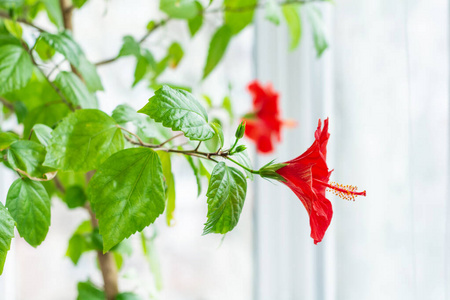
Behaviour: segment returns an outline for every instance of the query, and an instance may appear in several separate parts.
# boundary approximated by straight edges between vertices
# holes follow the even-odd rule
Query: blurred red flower
[[[248,85],[248,89],[252,95],[253,99],[253,111],[242,118],[246,123],[246,128],[245,135],[256,143],[257,151],[261,153],[269,153],[273,151],[275,141],[280,141],[281,137],[281,129],[283,125],[293,125],[296,123],[282,120],[281,121],[279,109],[279,94],[273,90],[272,86],[269,82],[265,87],[255,80]]]
[[[261,176],[276,179],[282,182],[290,188],[302,202],[308,213],[310,218],[311,236],[316,244],[322,240],[333,216],[333,212],[331,202],[326,198],[325,193],[327,188],[342,198],[348,200],[354,200],[355,196],[361,195],[366,197],[366,191],[358,192],[356,186],[345,186],[328,182],[332,171],[329,170],[326,162],[327,144],[329,138],[328,127],[328,119],[326,119],[322,128],[320,119],[315,134],[315,140],[309,149],[295,159],[279,164],[275,164],[266,166],[261,169]]]

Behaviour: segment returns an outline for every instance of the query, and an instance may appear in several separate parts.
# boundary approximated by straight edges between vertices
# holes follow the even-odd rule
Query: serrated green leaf
[[[279,25],[280,23],[281,15],[281,11],[280,7],[276,1],[274,0],[269,0],[267,3],[265,10],[265,19],[269,20],[271,22],[276,25]]]
[[[54,103],[44,104],[29,111],[26,116],[24,122],[24,136],[28,136],[30,134],[31,130],[35,124],[43,124],[52,127],[56,125],[62,119],[69,114],[70,111],[68,107],[65,103],[60,102],[58,103]]]
[[[64,201],[70,209],[72,209],[78,207],[82,207],[84,206],[86,201],[87,201],[87,197],[86,195],[83,187],[79,185],[73,185],[69,187],[68,187],[65,194]]]
[[[103,291],[97,287],[91,282],[89,281],[85,281],[87,282],[79,282],[77,286],[78,294],[77,300],[105,300],[106,298],[104,291]]]
[[[317,53],[317,57],[321,57],[324,51],[328,48],[328,44],[325,32],[325,27],[321,11],[316,6],[308,5],[304,6],[303,10],[309,20],[312,27],[313,33],[314,45]]]
[[[203,72],[203,79],[205,79],[214,69],[218,64],[224,55],[232,36],[232,30],[226,25],[224,25],[218,29],[213,36],[210,43],[206,63]]]
[[[160,0],[160,10],[164,12],[168,15],[173,18],[180,19],[190,19],[196,17],[200,12],[195,0]]]
[[[26,140],[22,140],[11,144],[8,150],[7,154],[7,158],[9,163],[13,169],[26,176],[32,179],[37,180],[41,179],[42,180],[52,179],[56,174],[54,169],[44,166],[43,165],[46,153],[45,147],[38,143],[31,141]]]
[[[175,180],[172,171],[171,166],[171,162],[170,153],[163,151],[157,151],[158,155],[161,161],[162,168],[166,186],[166,197],[167,201],[166,208],[166,222],[168,226],[171,226],[174,218],[174,214],[176,202]]]
[[[40,143],[44,146],[48,146],[50,140],[52,135],[52,129],[49,127],[43,124],[37,124],[33,126],[33,131],[35,134]]]
[[[301,39],[302,31],[301,21],[299,12],[298,8],[298,4],[290,4],[288,5],[284,5],[282,8],[283,15],[286,21],[289,30],[290,36],[290,49],[291,51],[297,48]]]
[[[35,46],[34,49],[38,54],[40,58],[44,61],[46,61],[52,58],[56,52],[55,49],[50,46],[44,39],[40,38],[37,41]]]
[[[203,15],[199,13],[198,15],[193,18],[192,18],[187,21],[188,23],[189,31],[192,38],[198,31],[201,27],[203,23]],[[199,8],[199,10],[201,10],[203,9],[201,4],[197,1],[196,2],[196,3]]]
[[[97,73],[95,66],[88,61],[79,45],[75,42],[70,34],[66,31],[59,34],[41,33],[41,38],[45,40],[48,44],[65,57],[80,73],[84,80],[88,88],[92,92],[99,90],[103,90],[100,78]]]
[[[156,91],[154,96],[148,100],[150,102],[137,112],[146,114],[157,122],[161,122],[164,126],[176,131],[182,131],[188,139],[202,141],[210,139],[214,136],[214,131],[208,123],[208,117],[206,111],[192,94],[180,89],[173,89],[167,86],[163,86],[162,88]]]
[[[2,274],[6,258],[7,253],[10,248],[11,241],[14,236],[14,228],[15,224],[14,220],[11,216],[7,209],[6,209],[0,201],[0,275]]]
[[[227,166],[224,162],[220,162],[215,167],[212,173],[207,193],[208,201],[208,213],[207,215],[208,219],[204,229],[203,234],[214,233],[219,233],[224,234],[232,230],[237,225],[244,203],[246,194],[247,184],[245,177],[240,171],[232,167]]]
[[[224,17],[225,24],[229,26],[231,30],[233,35],[238,33],[251,23],[253,19],[254,11],[257,5],[258,0],[224,0],[224,6],[226,7]]]
[[[87,171],[95,169],[112,154],[124,148],[124,139],[121,131],[113,119],[103,112],[99,110],[91,109],[83,109],[69,115],[63,119],[53,132],[52,138],[48,147],[44,165],[62,170]]]
[[[36,247],[42,243],[46,236],[50,225],[50,212],[51,204],[50,199],[45,189],[40,182],[36,182],[25,178],[14,181],[8,192],[6,200],[6,207],[16,222],[19,233],[31,246]]]
[[[165,203],[164,186],[162,169],[160,160],[156,152],[147,148],[129,148],[121,151],[113,155],[100,166],[90,182],[88,190],[88,197],[99,223],[99,231],[103,237],[104,251],[106,252],[125,238],[151,224],[164,211]]]
[[[57,27],[59,29],[64,27],[62,12],[59,0],[43,0],[42,2],[44,3],[47,14],[51,22],[55,24]]]
[[[0,151],[1,151],[8,148],[12,143],[16,142],[19,138],[17,134],[10,132],[1,132],[0,135]]]
[[[32,74],[33,66],[31,59],[28,53],[21,46],[13,45],[5,45],[0,47],[0,94],[4,94],[21,88],[25,86],[30,79]]]
[[[78,76],[70,72],[62,71],[56,76],[54,83],[58,88],[66,99],[72,103],[76,106],[80,106],[82,108],[97,108],[97,100],[94,95],[89,92],[84,83],[80,80]]]

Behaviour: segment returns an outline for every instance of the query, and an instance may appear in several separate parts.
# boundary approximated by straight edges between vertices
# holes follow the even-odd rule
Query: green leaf
[[[302,31],[300,15],[298,9],[298,5],[296,4],[291,4],[289,5],[284,5],[282,8],[283,15],[286,21],[288,26],[291,39],[290,40],[290,49],[291,51],[297,48],[301,39]]]
[[[86,0],[73,0],[72,2],[74,6],[75,7],[79,9],[80,8],[88,1]]]
[[[1,151],[8,148],[12,143],[16,142],[19,138],[17,134],[10,132],[1,132],[0,135],[0,151]]]
[[[196,1],[192,0],[160,0],[160,10],[164,12],[168,15],[173,18],[180,19],[190,19],[195,17],[201,12],[198,7]]]
[[[276,25],[278,25],[280,24],[281,14],[280,6],[278,4],[275,0],[269,0],[266,5],[265,14],[265,19],[266,19]]]
[[[228,167],[224,162],[220,162],[215,167],[212,173],[207,193],[208,201],[208,213],[207,215],[208,219],[204,229],[203,234],[214,233],[219,233],[224,234],[232,230],[237,225],[244,203],[246,194],[247,184],[245,177],[240,171],[232,167]]]
[[[44,40],[45,39],[39,38],[36,43],[35,50],[38,54],[40,58],[44,61],[46,61],[52,58],[56,52],[54,48],[53,48]]]
[[[213,36],[210,43],[206,63],[203,72],[203,79],[205,79],[214,69],[218,64],[224,55],[228,45],[232,36],[232,32],[230,28],[226,25],[224,25],[217,30]]]
[[[325,27],[321,11],[317,7],[308,5],[304,6],[303,10],[307,16],[311,24],[313,32],[314,43],[317,55],[317,57],[321,57],[323,53],[328,47],[328,43],[326,37],[325,31]]]
[[[89,90],[92,92],[99,90],[103,90],[103,87],[101,83],[100,78],[97,73],[95,66],[90,63],[86,58],[82,50],[79,45],[75,42],[70,34],[66,31],[59,34],[41,33],[41,37],[52,47],[58,52],[62,54],[80,73],[84,79]]]
[[[169,62],[168,63],[171,68],[176,68],[183,57],[184,56],[184,52],[180,44],[176,42],[175,42],[173,43],[172,43],[168,50],[168,51],[167,57],[169,58]]]
[[[79,282],[77,286],[78,294],[77,300],[105,300],[106,298],[105,293],[91,282],[89,281],[85,281],[87,282]]]
[[[234,158],[240,163],[246,167],[250,169],[252,169],[253,168],[249,157],[247,151],[241,151],[243,152],[236,153],[231,157]],[[254,177],[252,173],[244,169],[244,171],[249,179],[253,180]]]
[[[159,291],[162,290],[163,285],[163,281],[162,277],[160,264],[157,251],[156,250],[156,246],[154,242],[155,236],[148,238],[145,236],[144,232],[141,232],[141,237],[143,252],[148,263],[155,282],[156,289]]]
[[[81,223],[73,234],[69,241],[68,246],[66,253],[66,256],[70,258],[76,266],[78,262],[83,253],[92,250],[96,249],[92,247],[92,243],[88,241],[88,237],[92,234],[93,230],[90,220],[88,220]]]
[[[78,76],[71,72],[61,71],[55,79],[54,83],[58,88],[66,99],[72,103],[76,106],[80,106],[82,108],[97,108],[97,100],[94,95],[89,92],[84,83],[80,80]]]
[[[135,294],[130,292],[123,292],[125,293],[121,293],[116,296],[115,300],[140,300],[141,298]]]
[[[23,38],[22,37],[22,28],[20,24],[14,20],[4,19],[3,21],[6,28],[13,36],[19,39]]]
[[[225,12],[224,18],[225,24],[229,26],[231,30],[233,35],[237,34],[252,22],[255,9],[258,1],[256,0],[224,0],[224,6],[226,7]]]
[[[54,23],[57,27],[59,29],[64,27],[63,18],[59,0],[43,0],[42,2],[44,3],[47,14],[52,23]]]
[[[232,107],[232,103],[230,97],[226,96],[226,98],[225,96],[222,103],[222,107],[228,112],[230,119],[231,120],[232,120],[234,116]]]
[[[142,56],[140,56],[137,60],[137,62],[134,75],[134,81],[132,85],[133,88],[137,83],[143,79],[147,72],[147,68],[148,64],[146,58]]]
[[[189,31],[192,38],[198,31],[201,27],[203,23],[203,15],[199,13],[198,15],[193,18],[192,18],[187,21],[188,23]],[[203,10],[202,6],[197,0],[196,3],[199,8],[199,10]]]
[[[113,155],[100,166],[90,182],[88,190],[88,197],[99,221],[99,231],[103,237],[104,253],[125,238],[151,224],[164,211],[165,201],[163,175],[160,159],[155,151],[147,148],[129,148],[121,151]]]
[[[21,88],[25,86],[30,79],[32,74],[33,66],[31,59],[28,53],[21,46],[13,45],[0,46],[0,94],[4,94]]]
[[[131,55],[137,57],[141,56],[141,50],[140,45],[133,37],[128,35],[123,38],[123,44],[119,52],[119,56],[127,56]]]
[[[43,165],[46,153],[45,147],[38,143],[31,141],[26,140],[22,140],[14,143],[10,145],[7,155],[9,163],[13,169],[26,176],[32,179],[37,180],[41,180],[52,179],[56,174],[55,170],[52,169]]]
[[[222,128],[219,123],[214,122],[210,124],[212,128],[213,128],[215,133],[213,137],[214,138],[212,138],[205,142],[206,148],[211,152],[215,152],[221,148],[223,148],[224,142],[224,136]]]
[[[164,126],[176,131],[182,131],[188,139],[202,141],[210,139],[214,136],[214,131],[208,122],[208,117],[206,111],[192,94],[180,89],[173,89],[167,86],[163,86],[162,88],[156,91],[154,96],[148,100],[150,102],[137,112],[146,114],[157,122],[161,122]]]
[[[171,226],[174,218],[173,214],[174,214],[176,201],[175,180],[171,168],[171,162],[170,153],[163,151],[157,151],[158,155],[161,161],[162,168],[166,186],[166,197],[167,201],[166,208],[166,221],[168,226]]]
[[[11,241],[14,236],[14,224],[15,224],[14,220],[11,216],[7,209],[6,209],[0,201],[0,275],[2,274],[6,258],[7,253],[10,248]]]
[[[63,119],[53,132],[53,136],[47,149],[47,153],[44,164],[57,169],[79,171],[87,171],[95,169],[112,154],[124,148],[124,139],[121,131],[113,119],[103,112],[99,110],[91,109],[85,109],[79,110]]]
[[[64,201],[70,209],[72,209],[78,207],[82,207],[84,206],[87,199],[87,197],[84,190],[82,186],[78,185],[74,185],[69,187],[66,191],[65,198],[64,196]]]
[[[11,186],[8,192],[6,200],[6,207],[16,222],[19,233],[31,246],[36,247],[44,241],[50,226],[50,215],[51,201],[45,189],[40,182],[36,182],[28,179],[17,179]]]
[[[51,127],[55,126],[62,119],[69,114],[70,111],[68,107],[65,103],[60,102],[58,103],[47,103],[33,109],[29,111],[24,121],[24,136],[28,136],[31,130],[35,124],[42,124],[47,125]]]
[[[33,126],[33,130],[37,138],[42,145],[47,146],[49,145],[49,142],[52,136],[52,129],[49,127],[43,124],[37,124]]]
[[[194,173],[195,179],[196,177],[197,189],[197,196],[199,197],[201,193],[202,189],[202,185],[200,175],[200,171],[198,166],[196,165],[192,156],[185,156]]]

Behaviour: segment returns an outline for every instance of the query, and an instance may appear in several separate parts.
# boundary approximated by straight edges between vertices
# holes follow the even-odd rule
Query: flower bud
[[[242,121],[238,127],[236,131],[235,136],[237,139],[241,139],[244,136],[246,124],[245,121]]]
[[[240,145],[235,149],[234,153],[237,153],[245,151],[247,148],[245,145]]]

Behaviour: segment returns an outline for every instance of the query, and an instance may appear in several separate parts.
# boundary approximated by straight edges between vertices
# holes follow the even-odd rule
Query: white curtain
[[[446,254],[450,249],[446,241],[448,209],[448,188],[449,90],[448,3],[443,0],[374,1],[340,0],[324,9],[331,46],[321,60],[316,60],[309,26],[303,22],[303,35],[300,49],[287,55],[289,38],[286,29],[268,24],[260,13],[257,23],[255,51],[258,77],[264,82],[271,81],[280,92],[284,118],[295,118],[300,123],[296,129],[285,129],[283,143],[275,157],[283,162],[302,153],[312,142],[317,119],[330,117],[329,167],[335,169],[331,179],[340,183],[357,185],[367,191],[367,196],[350,203],[329,194],[334,210],[334,216],[324,240],[316,247],[311,240],[308,216],[300,201],[285,187],[259,183],[256,213],[258,228],[255,251],[257,264],[256,299],[348,300],[375,299],[444,299],[450,281],[445,276]],[[261,163],[273,157],[260,157]]]

